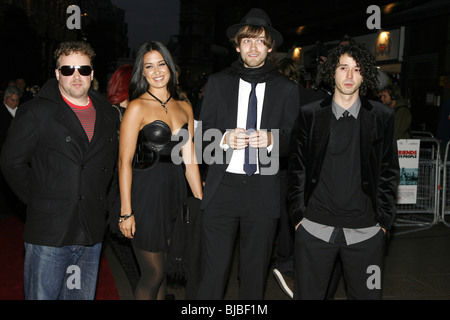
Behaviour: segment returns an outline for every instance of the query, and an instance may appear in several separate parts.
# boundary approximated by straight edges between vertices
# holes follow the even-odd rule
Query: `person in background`
[[[19,106],[20,100],[20,91],[17,87],[13,86],[8,86],[5,90],[2,103],[0,107],[0,119],[1,123],[0,130],[0,149],[6,139],[8,130],[11,123],[14,118],[17,111],[17,107]]]
[[[93,61],[96,53],[88,43],[81,41],[68,41],[60,44],[53,54],[56,62],[55,77],[44,84],[37,97],[19,106],[3,147],[0,163],[4,176],[14,191],[27,207],[25,227],[23,236],[25,244],[24,277],[25,299],[53,300],[94,299],[102,244],[106,227],[107,193],[117,159],[118,145],[117,131],[119,126],[117,113],[103,95],[90,88],[93,77]],[[79,277],[73,288],[67,284],[74,271]],[[66,272],[70,266],[72,272]]]
[[[376,87],[378,81],[375,60],[367,51],[357,44],[339,45],[330,51],[327,60],[321,69],[322,78],[334,91],[333,95],[323,100],[314,102],[302,107],[292,131],[288,177],[288,208],[295,231],[295,278],[294,299],[325,299],[337,256],[340,257],[348,299],[380,299],[386,236],[394,221],[396,214],[396,192],[399,181],[399,167],[395,129],[395,112],[376,101],[365,100],[364,96],[370,88]],[[376,267],[378,271],[375,286],[368,280],[370,267]]]
[[[16,86],[8,86],[4,92],[3,101],[0,107],[0,153],[6,137],[9,127],[16,114],[19,105],[21,92]],[[24,221],[25,219],[25,214],[22,202],[19,200],[6,181],[2,173],[0,171],[0,216],[14,216]]]
[[[172,234],[177,215],[181,214],[187,195],[186,179],[195,198],[202,199],[202,185],[192,139],[194,135],[194,121],[192,108],[188,102],[181,100],[178,94],[175,65],[168,49],[160,42],[150,41],[143,44],[138,50],[130,83],[130,102],[122,120],[120,131],[119,164],[119,178],[120,194],[118,222],[122,234],[131,240],[140,267],[141,277],[135,291],[135,299],[166,299],[166,256],[171,244]]]
[[[133,65],[129,64],[125,64],[118,67],[111,77],[108,83],[106,96],[108,100],[119,112],[120,121],[129,103],[129,85],[133,68]]]
[[[182,72],[181,68],[177,65],[175,65],[176,70],[177,86],[178,91],[181,99],[191,104],[191,103],[189,100],[187,92],[184,90],[183,89],[180,84],[180,80],[182,73]]]
[[[3,106],[7,108],[2,108],[2,111],[6,110],[10,113],[10,118],[7,119],[9,120],[7,128],[14,117],[20,102],[20,93],[21,93],[20,89],[14,86],[8,86],[5,90],[3,96]],[[3,142],[4,138],[2,141]]]
[[[32,99],[33,97],[33,95],[28,91],[28,87],[26,82],[24,78],[22,77],[18,77],[15,81],[15,87],[16,85],[19,89],[21,93],[20,96],[20,103],[18,104],[22,104]]]
[[[395,110],[395,127],[396,135],[397,139],[411,139],[411,128],[412,118],[411,113],[409,108],[409,104],[408,100],[402,97],[400,93],[398,86],[392,85],[388,85],[380,91],[379,95],[382,103],[387,106]]]
[[[447,151],[446,153],[447,144],[450,140],[450,99],[446,99],[442,105],[437,131],[437,137],[440,143],[441,158],[444,162]],[[450,161],[449,157],[446,161]],[[448,158],[450,155],[447,155]]]
[[[108,222],[110,232],[109,236],[110,242],[129,280],[133,292],[136,288],[140,277],[140,270],[131,243],[130,239],[123,237],[118,227],[117,220],[115,216],[111,214],[111,210],[114,206],[114,202],[118,199],[119,193],[119,186],[118,171],[115,170],[113,180],[108,195],[110,212]],[[119,66],[111,77],[108,83],[106,95],[107,99],[118,112],[118,116],[121,122],[124,113],[129,103],[129,85],[133,69],[133,65],[129,64]]]

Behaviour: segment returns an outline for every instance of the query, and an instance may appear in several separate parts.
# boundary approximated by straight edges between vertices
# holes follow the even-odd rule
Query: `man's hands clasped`
[[[272,135],[265,130],[249,131],[242,128],[235,128],[234,130],[228,131],[225,137],[225,143],[230,147],[237,150],[244,149],[249,145],[254,148],[262,148],[270,146],[272,142]]]

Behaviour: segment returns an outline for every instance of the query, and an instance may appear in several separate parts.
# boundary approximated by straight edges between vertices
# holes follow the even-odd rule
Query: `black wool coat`
[[[24,234],[24,241],[32,244],[52,246],[79,245],[90,245],[102,242],[105,229],[105,220],[107,209],[106,192],[112,176],[118,153],[118,141],[117,132],[119,125],[119,118],[117,112],[101,94],[91,89],[89,95],[96,111],[96,119],[94,135],[90,143],[77,116],[62,98],[56,79],[50,79],[40,90],[38,97],[20,106],[10,128],[1,154],[0,165],[4,175],[14,191],[27,206],[27,213]]]

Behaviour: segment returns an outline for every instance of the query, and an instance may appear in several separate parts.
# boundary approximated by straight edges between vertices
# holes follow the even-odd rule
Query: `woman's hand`
[[[134,214],[127,219],[119,223],[119,228],[123,235],[127,238],[132,239],[134,235],[135,231],[135,221]]]

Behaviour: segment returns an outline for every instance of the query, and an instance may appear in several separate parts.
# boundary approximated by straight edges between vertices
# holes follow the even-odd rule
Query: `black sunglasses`
[[[62,66],[58,69],[60,70],[62,75],[65,76],[72,76],[74,72],[77,68],[81,76],[88,76],[91,74],[92,70],[91,66],[87,65],[82,65],[84,66]]]

